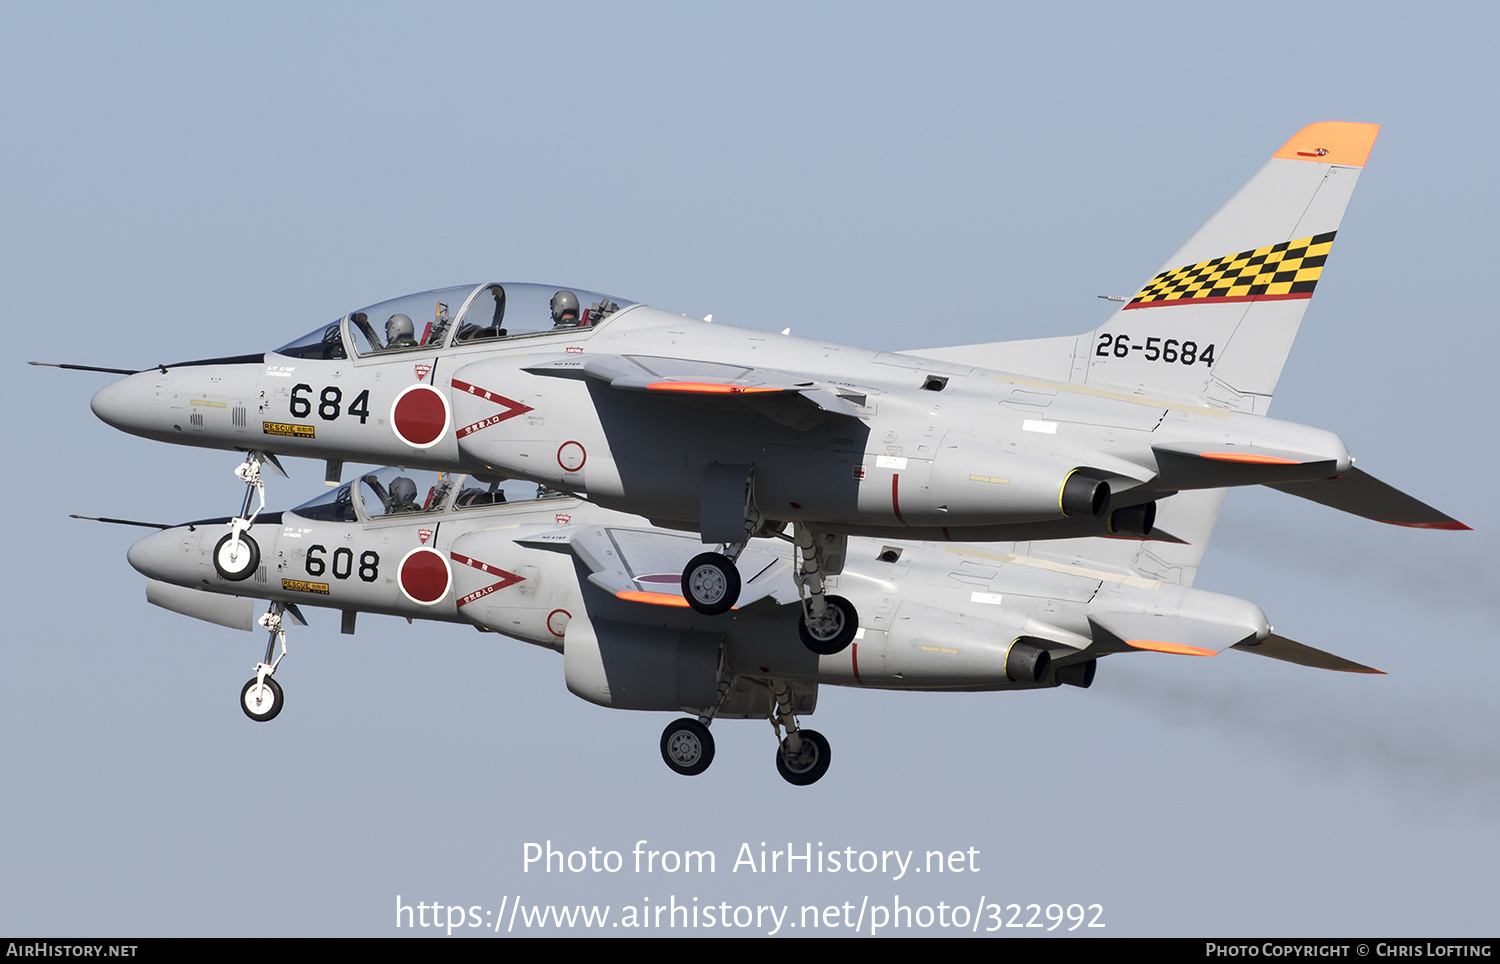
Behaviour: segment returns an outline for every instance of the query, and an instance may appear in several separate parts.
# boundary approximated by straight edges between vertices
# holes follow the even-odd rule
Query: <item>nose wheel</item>
[[[247,717],[258,722],[267,722],[275,718],[281,711],[284,701],[283,691],[278,682],[272,677],[267,676],[263,680],[258,676],[249,680],[241,690],[241,706]]]
[[[295,605],[273,602],[267,612],[259,618],[258,624],[270,631],[264,658],[255,668],[256,675],[245,684],[240,693],[240,705],[247,717],[257,722],[268,722],[278,716],[284,704],[284,691],[273,675],[286,653],[286,632],[283,622],[283,613],[289,609],[299,622],[306,625]],[[275,652],[279,642],[280,654]],[[249,538],[241,534],[241,539]]]
[[[223,578],[230,581],[240,581],[249,577],[258,567],[260,560],[260,549],[254,539],[245,531],[229,533],[220,539],[213,550],[212,559],[216,571]]]
[[[738,599],[741,588],[741,577],[733,561],[726,555],[715,552],[701,553],[689,562],[682,575],[682,594],[693,610],[704,615],[717,615],[729,611]]]
[[[211,557],[216,571],[224,580],[237,581],[246,579],[258,568],[261,556],[259,546],[250,536],[247,531],[265,506],[265,485],[261,475],[261,465],[268,460],[280,472],[279,464],[273,455],[252,450],[248,452],[245,462],[235,469],[235,475],[246,483],[246,490],[240,515],[232,519],[230,532],[217,543]],[[258,495],[259,503],[254,512],[250,511],[252,498]]]

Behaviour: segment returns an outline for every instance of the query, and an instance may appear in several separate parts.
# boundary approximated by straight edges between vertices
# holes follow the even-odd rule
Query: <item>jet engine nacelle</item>
[[[571,693],[597,705],[622,709],[699,712],[717,705],[721,633],[630,624],[607,620],[594,621],[581,614],[569,623],[563,648],[565,681]]]
[[[879,519],[889,525],[937,527],[982,526],[1051,521],[1076,516],[1099,518],[1107,514],[1111,495],[1109,483],[1077,460],[971,436],[955,441],[951,432],[933,459],[867,455],[862,465],[834,452],[816,456],[799,452],[801,461],[781,463],[758,458],[755,465],[754,498],[759,510],[775,518],[852,525]],[[813,456],[835,464],[817,471],[809,467]],[[852,475],[859,480],[855,485],[846,482]]]
[[[866,630],[864,638],[855,644],[859,678],[865,685],[891,688],[956,689],[997,689],[1015,686],[1052,685],[1050,644],[1025,633],[1028,623],[1023,615],[1001,610],[993,621],[913,603],[902,603],[886,632]]]

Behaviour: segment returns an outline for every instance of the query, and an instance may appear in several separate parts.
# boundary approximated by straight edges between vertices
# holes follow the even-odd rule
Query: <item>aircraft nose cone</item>
[[[148,429],[147,421],[152,408],[151,402],[155,394],[152,387],[153,373],[136,373],[107,385],[94,395],[91,401],[91,410],[104,422],[118,429],[134,434],[139,434]]]
[[[143,575],[155,580],[182,585],[191,585],[200,577],[198,564],[200,553],[194,552],[185,527],[176,527],[149,535],[135,542],[127,551],[127,560],[132,567]]]
[[[169,530],[164,530],[139,540],[130,546],[127,552],[127,559],[130,565],[143,575],[152,578],[157,578],[156,558]]]

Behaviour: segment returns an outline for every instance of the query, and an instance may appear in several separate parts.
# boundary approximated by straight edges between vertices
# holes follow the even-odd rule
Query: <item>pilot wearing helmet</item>
[[[413,321],[408,315],[401,313],[391,315],[386,324],[386,349],[394,349],[416,347],[415,330]]]
[[[423,509],[417,502],[417,486],[413,480],[402,475],[392,481],[389,488],[389,506],[386,514],[393,514],[419,512]]]
[[[550,302],[551,314],[555,328],[576,327],[580,326],[580,305],[577,297],[573,292],[566,290],[556,292]]]

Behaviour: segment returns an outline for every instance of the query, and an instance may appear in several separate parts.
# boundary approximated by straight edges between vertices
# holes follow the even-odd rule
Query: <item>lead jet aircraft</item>
[[[743,585],[738,607],[717,615],[697,614],[681,595],[680,568],[702,548],[695,537],[555,493],[507,504],[504,485],[390,467],[366,473],[309,503],[258,519],[262,552],[248,579],[224,572],[217,548],[224,519],[163,529],[130,547],[128,561],[148,579],[147,600],[173,611],[244,630],[255,624],[252,599],[272,601],[258,624],[270,630],[265,656],[241,692],[241,707],[252,720],[267,721],[281,713],[285,694],[273,675],[286,652],[286,624],[303,620],[301,605],[341,609],[343,632],[353,633],[359,612],[466,623],[561,652],[566,687],[585,700],[607,707],[690,713],[666,726],[659,743],[666,765],[685,776],[704,772],[715,754],[709,724],[716,718],[770,719],[778,736],[777,769],[792,784],[811,784],[827,772],[830,743],[796,719],[815,711],[819,685],[906,690],[993,691],[1090,685],[1101,656],[1144,651],[1212,656],[1230,647],[1329,670],[1379,672],[1273,634],[1260,608],[1247,601],[1191,588],[1223,491],[1187,492],[1162,502],[1162,518],[1189,543],[1090,538],[1039,543],[964,544],[852,538],[842,573],[827,581],[863,614],[854,641],[843,653],[816,655],[799,642],[800,596],[793,545],[783,539],[753,539],[734,562]]]
[[[531,480],[667,527],[697,532],[715,550],[694,555],[680,574],[691,607],[709,616],[732,608],[743,588],[734,562],[752,538],[792,529],[809,645],[836,651],[852,640],[859,619],[848,601],[829,601],[823,587],[843,567],[849,535],[881,539],[1009,541],[1152,532],[1157,503],[1173,494],[1258,483],[1382,522],[1440,528],[1467,527],[1357,470],[1345,444],[1333,432],[1265,417],[1272,393],[1379,126],[1323,122],[1300,131],[1126,303],[1097,330],[1080,336],[899,352],[879,352],[725,326],[578,289],[494,283],[424,292],[357,310],[271,352],[160,366],[110,384],[93,398],[93,411],[121,430],[168,442],[246,451],[244,505],[218,549],[221,571],[246,579],[257,569],[252,504],[263,458],[290,455],[328,460],[331,481],[345,459]]]

